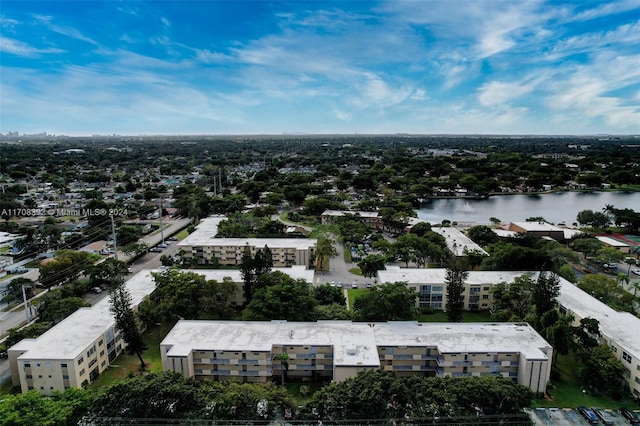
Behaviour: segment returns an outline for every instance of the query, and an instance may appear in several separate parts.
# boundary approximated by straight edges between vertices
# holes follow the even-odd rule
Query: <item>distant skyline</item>
[[[474,0],[458,1],[294,1],[0,1],[0,132],[42,133],[73,135],[111,134],[140,135],[331,133],[492,134],[640,134],[640,0],[594,1],[515,1]]]

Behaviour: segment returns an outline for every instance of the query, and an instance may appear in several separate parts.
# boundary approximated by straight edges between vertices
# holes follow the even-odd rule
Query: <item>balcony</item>
[[[460,366],[473,366],[473,362],[471,361],[453,361],[451,365],[455,367]]]
[[[411,354],[394,354],[393,357],[394,360],[413,360],[413,355]]]
[[[451,376],[456,377],[471,377],[472,375],[471,373],[467,372],[468,373],[460,372],[455,372],[451,374],[453,375]]]

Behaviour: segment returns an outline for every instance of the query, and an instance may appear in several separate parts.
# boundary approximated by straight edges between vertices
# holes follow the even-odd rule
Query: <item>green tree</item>
[[[416,314],[415,306],[417,295],[416,291],[408,287],[406,283],[398,282],[374,286],[370,290],[356,298],[354,303],[353,314],[355,320],[362,321],[403,321],[415,319]]]
[[[483,225],[477,225],[470,228],[467,232],[467,236],[473,241],[477,244],[483,247],[487,246],[498,241],[498,235],[490,227]]]
[[[127,346],[128,353],[136,355],[140,361],[141,368],[145,368],[145,363],[142,357],[143,353],[147,348],[142,336],[135,314],[131,306],[131,297],[124,284],[124,280],[118,276],[114,281],[113,285],[109,291],[110,310],[114,316],[116,328],[120,331]]]
[[[319,270],[328,270],[330,266],[330,258],[338,255],[337,251],[332,240],[326,237],[322,237],[318,239],[316,249],[315,255],[317,260],[316,269]]]
[[[584,386],[596,389],[617,399],[622,395],[622,389],[621,385],[625,368],[621,361],[615,355],[608,346],[599,344],[594,348],[578,352],[578,356],[583,365],[578,371],[578,376]]]
[[[358,263],[358,266],[362,272],[363,276],[370,278],[376,276],[378,270],[386,270],[385,266],[386,260],[384,256],[379,254],[373,254],[367,256]]]
[[[460,322],[462,318],[464,306],[464,298],[465,282],[468,277],[468,272],[462,269],[462,267],[457,261],[451,261],[445,272],[446,294],[447,299],[446,304],[446,309],[447,319],[452,322]]]
[[[289,367],[289,357],[287,353],[283,352],[278,354],[273,355],[273,360],[279,361],[279,368],[281,375],[281,385],[284,386],[285,384],[285,374]]]
[[[112,258],[108,258],[89,267],[89,275],[92,285],[95,286],[109,285],[112,281],[113,277],[127,274],[128,268],[125,262],[119,261]]]
[[[530,311],[533,305],[532,301],[535,283],[531,276],[525,274],[515,278],[512,283],[501,282],[493,286],[491,290],[493,297],[495,307],[492,316],[502,321],[523,321]]]
[[[37,308],[39,321],[56,324],[64,319],[80,308],[83,307],[88,307],[92,305],[79,297],[49,298],[41,297]]]
[[[557,306],[557,298],[560,293],[560,285],[559,278],[553,273],[540,272],[533,288],[533,304],[535,305],[537,318],[542,319],[543,315]]]
[[[320,305],[316,306],[315,311],[315,320],[351,320],[352,317],[351,313],[345,304],[332,303],[334,304],[328,304]]]
[[[327,305],[338,304],[344,306],[346,302],[342,288],[333,287],[328,284],[324,284],[322,285],[312,287],[312,292],[314,297],[319,305]]]
[[[124,224],[119,227],[116,232],[116,237],[118,246],[125,246],[131,243],[136,243],[142,234],[142,230],[140,226],[132,225],[128,225]]]
[[[295,280],[289,276],[278,271],[265,274],[273,279],[273,284],[268,286],[258,288],[255,292],[251,300],[243,312],[242,316],[244,320],[272,320],[309,321],[313,319],[314,309],[317,304],[308,284],[303,280]]]
[[[90,407],[95,395],[91,390],[70,388],[63,393],[56,392],[50,397],[44,397],[36,390],[32,390],[25,393],[11,394],[5,394],[0,400],[0,417],[4,426],[30,426],[34,425],[45,426],[70,425],[77,423]]]

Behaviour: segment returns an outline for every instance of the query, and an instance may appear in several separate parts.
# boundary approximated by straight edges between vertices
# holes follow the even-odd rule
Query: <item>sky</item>
[[[27,1],[0,0],[0,132],[41,133],[72,135],[115,134],[126,135],[403,133],[424,134],[640,134],[640,0],[592,1],[463,0],[383,1]]]

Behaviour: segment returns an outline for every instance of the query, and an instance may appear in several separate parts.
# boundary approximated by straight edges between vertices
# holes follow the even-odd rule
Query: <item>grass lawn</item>
[[[352,262],[351,251],[350,252],[349,248],[345,247],[343,251],[343,257],[345,262],[347,263],[351,263]]]
[[[352,310],[354,305],[355,299],[370,290],[366,289],[348,289],[347,291],[348,295],[348,299],[349,309]]]
[[[594,406],[612,409],[616,409],[622,406],[631,407],[638,407],[630,398],[619,400],[614,400],[606,396],[600,395],[592,395],[589,391],[584,392],[575,374],[579,366],[579,360],[576,359],[575,353],[572,352],[566,355],[558,355],[556,370],[560,372],[560,378],[556,380],[552,380],[552,384],[548,385],[547,392],[551,399],[549,400],[544,398],[534,399],[532,407],[550,407],[573,408],[583,405],[592,407]]]
[[[182,230],[176,234],[175,235],[176,238],[178,238],[178,240],[182,240],[188,236],[189,234],[187,230],[188,229],[184,229]]]
[[[362,276],[362,273],[360,268],[358,267],[354,268],[349,269],[349,272],[355,275]]]
[[[125,350],[112,364],[90,387],[99,388],[106,387],[125,379],[131,374],[138,374],[140,363],[136,355],[128,355]],[[151,372],[161,372],[162,368],[159,343],[175,324],[163,324],[159,331],[157,326],[150,327],[144,334],[144,339],[148,348],[143,354],[143,358],[146,364],[146,371]]]
[[[303,405],[309,402],[313,394],[324,386],[327,383],[321,382],[285,382],[285,386],[290,397],[292,401],[295,405]],[[308,394],[305,396],[300,393],[300,389],[303,385],[308,387]]]

